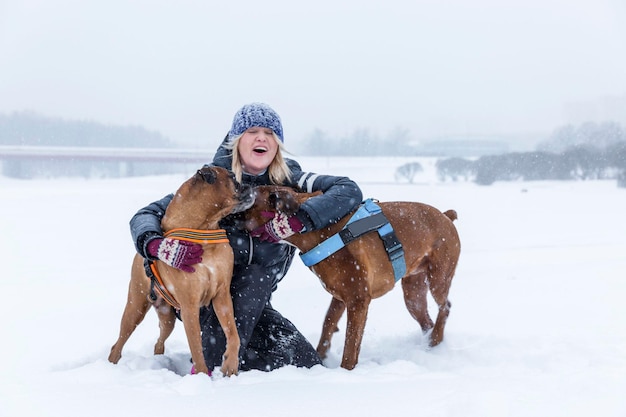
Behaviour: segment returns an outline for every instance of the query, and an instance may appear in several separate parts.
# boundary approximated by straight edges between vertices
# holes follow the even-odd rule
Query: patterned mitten
[[[271,219],[268,222],[252,231],[251,235],[258,238],[263,241],[267,241],[272,243],[276,243],[289,237],[296,233],[303,231],[304,227],[303,223],[295,215],[289,216],[283,213],[263,212],[262,215]]]
[[[167,264],[173,267],[186,272],[193,272],[196,270],[191,266],[202,261],[203,248],[200,244],[171,238],[158,238],[148,242],[147,249],[150,255],[157,258]]]

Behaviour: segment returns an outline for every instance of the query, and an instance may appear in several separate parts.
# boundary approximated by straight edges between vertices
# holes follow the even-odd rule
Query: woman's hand
[[[158,238],[149,242],[147,246],[148,253],[152,256],[173,267],[186,272],[194,272],[195,270],[192,266],[202,261],[203,248],[200,244],[171,238]]]
[[[262,212],[263,216],[270,219],[267,223],[257,228],[250,233],[252,237],[257,237],[261,240],[273,243],[276,243],[304,230],[304,226],[301,220],[296,215],[289,216],[283,213],[267,212]]]

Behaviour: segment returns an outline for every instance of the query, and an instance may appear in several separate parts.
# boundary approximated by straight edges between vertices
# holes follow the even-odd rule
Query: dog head
[[[323,194],[321,192],[307,193],[303,193],[289,187],[283,186],[258,186],[253,189],[254,199],[254,205],[243,213],[244,224],[240,226],[250,231],[267,222],[268,217],[262,213],[270,212],[276,212],[291,215],[295,214],[299,209],[302,203],[315,196]]]
[[[225,207],[231,207],[230,211],[226,214],[241,212],[251,207],[254,202],[255,196],[251,187],[240,183],[236,181],[234,174],[221,167],[214,167],[205,165],[197,171],[194,177],[197,183],[198,177],[205,183],[214,187],[219,188],[225,186],[229,190],[219,194],[224,198]]]
[[[224,168],[205,165],[179,187],[167,209],[161,225],[166,230],[176,227],[183,227],[201,229],[217,228],[217,223],[223,218],[231,213],[248,209],[254,203],[254,195],[251,188],[238,184],[232,174]]]

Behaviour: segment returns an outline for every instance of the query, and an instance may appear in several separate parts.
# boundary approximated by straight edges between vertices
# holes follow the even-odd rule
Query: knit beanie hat
[[[282,124],[279,116],[269,105],[262,103],[252,103],[244,105],[235,115],[229,135],[231,138],[242,134],[249,128],[255,126],[272,129],[279,138],[281,142],[284,142]]]

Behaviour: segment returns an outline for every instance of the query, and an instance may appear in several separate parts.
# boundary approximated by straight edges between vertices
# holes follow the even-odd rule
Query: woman
[[[268,371],[286,365],[309,367],[322,363],[313,347],[291,322],[274,309],[270,303],[271,295],[289,268],[296,249],[280,241],[293,234],[321,228],[337,221],[356,208],[362,202],[362,193],[356,183],[346,177],[322,175],[302,171],[299,163],[283,157],[283,130],[279,115],[265,103],[246,104],[235,114],[231,129],[214,156],[213,165],[224,167],[233,172],[239,182],[253,186],[275,184],[296,187],[309,192],[321,190],[324,194],[308,200],[293,217],[277,216],[258,229],[250,233],[237,227],[236,215],[229,216],[219,224],[226,230],[235,256],[231,290],[236,321],[241,341],[240,367],[243,371],[253,369]],[[201,249],[196,244],[164,238],[159,224],[173,195],[169,195],[138,211],[130,222],[131,232],[137,251],[145,258],[153,260],[158,259],[182,270],[190,271],[200,260]],[[209,369],[220,367],[226,344],[225,337],[211,306],[201,310],[202,339],[205,359]]]

